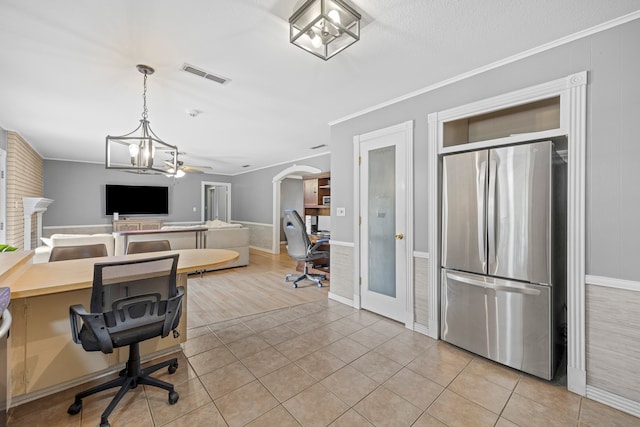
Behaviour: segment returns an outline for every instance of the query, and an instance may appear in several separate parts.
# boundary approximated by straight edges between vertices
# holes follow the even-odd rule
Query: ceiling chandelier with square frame
[[[352,7],[342,0],[308,0],[289,18],[290,30],[290,42],[326,61],[360,39],[360,25],[361,15]]]

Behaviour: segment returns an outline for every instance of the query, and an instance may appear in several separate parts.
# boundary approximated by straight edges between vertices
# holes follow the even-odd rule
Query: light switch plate
[[[336,215],[344,217],[346,214],[346,208],[342,207],[338,208],[336,208]]]

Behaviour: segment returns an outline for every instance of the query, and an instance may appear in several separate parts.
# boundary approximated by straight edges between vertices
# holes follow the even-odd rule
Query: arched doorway
[[[281,192],[281,185],[283,180],[288,177],[299,176],[309,174],[321,173],[320,169],[314,167],[302,165],[293,165],[278,173],[273,179],[273,214],[272,218],[273,220],[272,251],[275,255],[280,253],[280,230]]]

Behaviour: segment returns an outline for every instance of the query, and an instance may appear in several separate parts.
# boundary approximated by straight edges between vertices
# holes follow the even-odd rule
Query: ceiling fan
[[[202,165],[196,165],[198,166],[190,165],[186,165],[183,160],[178,159],[176,163],[177,163],[178,167],[178,171],[176,177],[184,176],[185,173],[205,173],[200,169],[212,169],[212,166]],[[165,164],[167,168],[167,172],[173,173],[174,158],[173,157],[169,160],[165,160]],[[184,155],[187,153],[179,152],[178,155]]]

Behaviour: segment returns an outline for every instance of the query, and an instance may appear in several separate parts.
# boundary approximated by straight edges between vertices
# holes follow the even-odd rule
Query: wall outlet
[[[346,208],[342,207],[338,208],[336,208],[336,215],[344,217],[346,214]]]
[[[195,207],[193,207],[193,212],[196,212],[197,210],[197,208]]]

